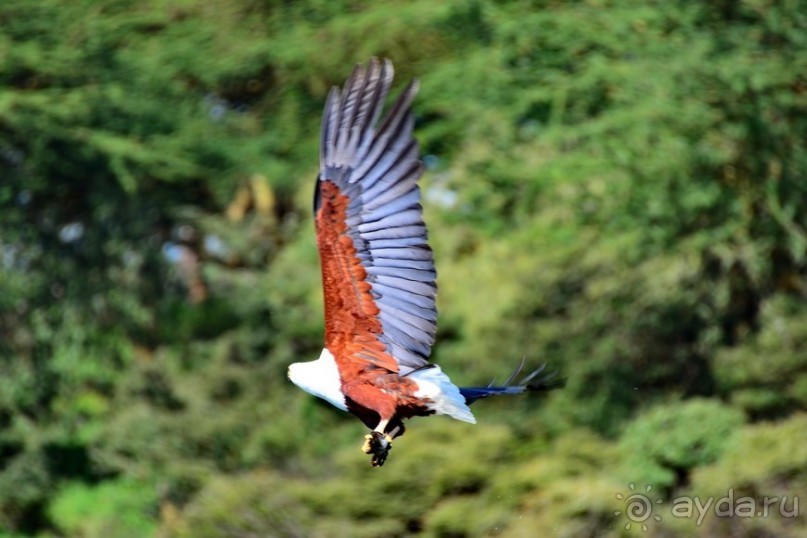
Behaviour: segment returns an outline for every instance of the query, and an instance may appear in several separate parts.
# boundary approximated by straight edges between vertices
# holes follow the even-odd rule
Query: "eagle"
[[[314,207],[317,243],[320,256],[325,315],[325,346],[317,360],[290,364],[287,377],[300,388],[359,418],[371,431],[365,437],[361,450],[371,456],[371,466],[381,466],[386,461],[394,439],[404,434],[404,420],[417,416],[444,415],[469,423],[477,422],[468,405],[489,396],[548,390],[563,385],[552,373],[542,376],[543,366],[514,383],[523,369],[524,361],[503,385],[457,388],[437,364],[429,362],[437,325],[435,264],[423,218],[418,181],[423,170],[417,142],[413,136],[414,118],[411,107],[419,86],[415,79],[403,91],[386,114],[380,119],[394,76],[391,61],[371,59],[367,65],[357,65],[341,90],[333,86],[327,98],[321,124],[319,171],[315,186]]]

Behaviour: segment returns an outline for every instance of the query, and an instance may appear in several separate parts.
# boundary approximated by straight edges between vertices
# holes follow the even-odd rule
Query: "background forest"
[[[807,494],[807,8],[803,0],[657,0],[377,2],[324,0],[3,0],[0,4],[0,537],[311,537],[804,536]],[[568,386],[547,396],[480,402],[475,426],[439,418],[415,420],[382,469],[372,469],[360,450],[364,426],[294,387],[285,378],[288,363],[317,358],[322,345],[321,287],[311,214],[320,114],[328,89],[373,55],[392,59],[398,71],[394,94],[412,77],[421,79],[416,131],[425,160],[424,205],[439,272],[439,334],[433,357],[461,385],[501,381],[524,356],[531,367],[547,362],[568,378]],[[764,516],[672,513],[676,498],[788,498]],[[653,500],[651,518],[625,513],[635,492]]]

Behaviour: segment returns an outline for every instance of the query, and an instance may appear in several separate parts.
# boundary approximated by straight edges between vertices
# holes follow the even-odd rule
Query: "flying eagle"
[[[422,214],[418,181],[422,171],[411,108],[418,86],[415,80],[407,86],[382,121],[378,122],[394,76],[391,62],[372,59],[367,66],[357,66],[341,91],[336,86],[330,91],[323,113],[320,143],[320,168],[315,190],[314,207],[317,240],[321,261],[325,314],[325,347],[317,360],[289,365],[288,378],[299,387],[358,417],[370,429],[361,450],[372,455],[372,466],[384,465],[393,439],[404,433],[403,420],[416,416],[445,415],[465,422],[476,423],[468,404],[491,395],[515,394],[530,390],[548,390],[561,384],[550,376],[539,378],[541,368],[512,385],[521,367],[501,386],[457,388],[439,366],[428,361],[436,333],[436,273]]]

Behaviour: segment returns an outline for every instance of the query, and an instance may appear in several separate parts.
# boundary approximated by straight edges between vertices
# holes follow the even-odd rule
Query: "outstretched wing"
[[[427,364],[436,331],[436,277],[432,251],[428,245],[417,182],[422,170],[417,143],[412,135],[414,121],[410,108],[418,87],[414,81],[405,89],[382,121],[378,121],[393,78],[391,62],[373,60],[366,66],[357,66],[341,92],[336,87],[331,90],[324,110],[320,146],[320,167],[314,207],[322,269],[326,317],[325,344],[339,360],[365,361],[403,375]]]

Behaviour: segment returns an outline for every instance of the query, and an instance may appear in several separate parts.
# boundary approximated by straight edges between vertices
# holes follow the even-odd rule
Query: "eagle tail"
[[[486,387],[459,387],[460,393],[469,405],[477,400],[493,396],[519,394],[525,392],[545,392],[565,386],[566,379],[558,376],[558,372],[552,371],[544,373],[546,363],[517,382],[513,383],[524,368],[524,360],[520,364],[503,385],[494,385],[495,381]]]

